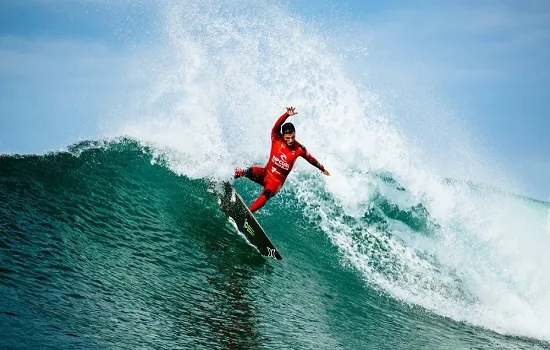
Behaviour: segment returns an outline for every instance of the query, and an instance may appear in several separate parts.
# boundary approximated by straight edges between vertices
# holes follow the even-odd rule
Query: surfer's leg
[[[274,181],[270,181],[265,185],[263,190],[259,197],[253,202],[249,208],[251,212],[255,212],[256,211],[265,205],[267,201],[277,193],[282,186],[282,183],[281,183]]]
[[[264,186],[265,168],[263,167],[256,166],[252,166],[242,171],[242,175],[255,182],[262,186]],[[237,176],[237,172],[236,170],[236,174]]]

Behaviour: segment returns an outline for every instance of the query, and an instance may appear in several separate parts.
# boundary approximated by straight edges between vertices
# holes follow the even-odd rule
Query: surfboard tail
[[[258,250],[264,256],[278,260],[282,260],[281,255],[270,240],[265,231],[261,226],[253,214],[246,205],[242,198],[228,181],[214,184],[214,191],[220,200],[220,207],[223,213],[235,223],[239,232],[243,234],[246,240]]]

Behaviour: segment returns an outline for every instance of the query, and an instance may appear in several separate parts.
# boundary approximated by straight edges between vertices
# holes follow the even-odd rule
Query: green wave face
[[[512,261],[498,270],[493,243],[484,245],[467,226],[458,226],[459,217],[444,222],[442,214],[430,212],[430,202],[419,200],[388,174],[362,174],[369,201],[353,203],[323,186],[318,177],[299,171],[257,216],[285,258],[282,262],[266,261],[238,235],[219,209],[216,198],[210,191],[207,179],[192,179],[174,173],[159,153],[129,138],[111,141],[79,143],[62,152],[39,155],[0,157],[0,295],[0,330],[2,347],[55,348],[267,348],[276,347],[304,349],[317,348],[467,348],[477,344],[505,348],[546,347],[541,341],[508,336],[510,323],[496,321],[512,309],[497,309],[501,304],[486,301],[488,283],[498,283],[506,297],[517,296],[515,311],[541,321],[545,316],[536,311],[538,287],[545,287],[542,273],[533,275],[527,253],[504,251]],[[518,213],[545,221],[548,205],[456,184],[469,194],[471,200],[489,200],[512,201]],[[246,201],[252,201],[260,190],[257,186],[243,179],[235,185]],[[508,269],[523,268],[536,280],[529,282]],[[453,228],[462,229],[463,241],[449,233]],[[474,258],[472,265],[452,259]],[[525,233],[526,239],[537,239],[535,231]],[[469,273],[485,274],[482,282]],[[544,335],[546,325],[532,331]],[[473,263],[486,266],[474,270]]]

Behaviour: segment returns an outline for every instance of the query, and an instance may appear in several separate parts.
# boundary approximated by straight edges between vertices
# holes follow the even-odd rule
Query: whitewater
[[[422,137],[407,128],[400,115],[391,114],[385,101],[350,64],[349,51],[361,52],[362,47],[350,48],[276,2],[229,1],[163,2],[153,6],[159,25],[154,43],[134,47],[139,54],[139,68],[129,75],[123,103],[102,119],[103,138],[70,146],[67,150],[39,156],[1,156],[2,220],[1,224],[2,294],[11,296],[2,304],[5,311],[23,292],[10,289],[25,272],[13,257],[32,246],[41,229],[25,240],[38,216],[51,223],[77,221],[78,233],[67,240],[80,248],[65,250],[64,230],[47,235],[63,254],[69,266],[79,266],[88,272],[62,277],[52,285],[28,285],[36,293],[55,293],[60,284],[69,292],[72,279],[93,284],[98,293],[80,293],[93,310],[114,289],[113,299],[140,296],[140,316],[161,335],[166,321],[155,322],[147,300],[157,287],[163,291],[155,298],[172,326],[171,333],[183,332],[182,337],[150,338],[145,347],[209,347],[384,348],[549,348],[550,336],[550,203],[517,195],[518,183],[454,121],[438,114],[426,123],[453,137],[440,150],[428,149],[416,140]],[[277,117],[291,104],[300,113],[292,119],[300,142],[331,172],[332,177],[323,177],[305,161],[299,161],[283,190],[257,217],[285,259],[284,263],[261,260],[224,218],[207,186],[209,179],[230,180],[234,168],[265,163],[270,144],[269,132]],[[227,319],[246,321],[234,339],[225,321],[206,329],[207,337],[191,330],[193,321],[207,313],[209,299],[236,284],[238,291],[221,307],[238,311]],[[128,347],[147,337],[147,326],[124,336],[125,342],[117,342],[117,334],[139,321],[122,317],[116,332],[96,342],[72,343],[76,347]],[[88,248],[72,241],[83,237],[92,246],[108,245],[124,257],[126,265],[118,263],[102,249],[97,249],[101,261],[89,251],[83,261],[69,256]],[[72,197],[77,206],[70,220],[52,212],[68,210],[71,200],[61,200],[49,211],[41,212],[42,203],[58,196]],[[240,179],[235,185],[247,201],[253,200],[260,189]],[[1,319],[3,332],[21,340],[16,327],[6,310]],[[139,285],[139,271],[154,271],[161,279]],[[65,183],[47,180],[63,167],[72,169]],[[133,278],[132,282],[107,278],[115,266]],[[38,186],[49,195],[29,195],[24,186]],[[220,272],[231,281],[204,282]],[[79,182],[86,183],[90,193],[79,193]],[[130,232],[127,245],[116,232]],[[165,257],[158,244],[174,253]],[[118,209],[100,203],[115,200]],[[164,271],[179,274],[163,280]],[[169,302],[183,312],[174,315]],[[99,264],[97,277],[89,264]],[[98,208],[105,208],[106,213],[92,214]],[[169,245],[177,245],[182,251],[170,250]],[[283,326],[269,317],[284,319]],[[343,320],[347,314],[354,326]],[[425,343],[413,342],[416,335]],[[28,171],[41,163],[42,169]],[[176,318],[183,322],[178,331]],[[130,257],[138,255],[135,266]],[[93,334],[88,330],[75,336]]]
[[[331,51],[328,41],[282,7],[265,3],[235,2],[199,2],[167,6],[164,26],[168,39],[150,69],[155,73],[152,84],[146,84],[147,102],[138,104],[141,110],[129,113],[133,118],[118,129],[121,135],[128,135],[152,145],[163,154],[174,172],[193,178],[213,176],[227,179],[234,167],[263,162],[269,146],[268,130],[285,105],[296,105],[301,113],[294,119],[300,140],[334,172],[333,178],[313,181],[292,181],[289,185],[297,188],[299,198],[307,204],[305,211],[341,251],[342,259],[362,272],[364,279],[400,300],[422,306],[439,314],[499,331],[548,338],[550,320],[549,276],[550,257],[544,252],[550,238],[545,228],[547,213],[545,207],[490,188],[474,188],[462,182],[446,181],[446,174],[440,174],[407,139],[393,116],[384,115],[380,99],[350,77],[340,53]],[[438,229],[422,236],[399,224],[391,228],[395,239],[389,240],[378,230],[361,222],[362,217],[375,208],[376,198],[383,195],[391,204],[405,210],[422,206]],[[384,260],[392,274],[372,268],[373,248],[379,241],[385,241]],[[471,154],[457,159],[455,168],[468,167],[481,172],[485,154]],[[407,193],[401,193],[382,181],[384,174],[389,174]],[[329,194],[335,199],[327,203],[312,187]],[[489,177],[501,176],[496,169]],[[306,166],[300,166],[298,171],[308,171]]]

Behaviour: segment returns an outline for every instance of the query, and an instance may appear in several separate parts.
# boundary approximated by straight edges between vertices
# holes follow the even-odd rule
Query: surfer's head
[[[289,122],[282,125],[282,130],[283,138],[287,146],[291,147],[294,145],[295,139],[295,128],[293,124]]]

